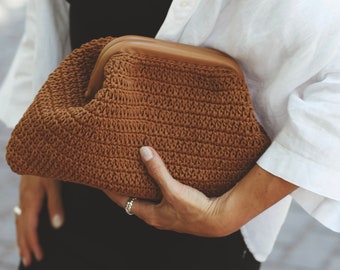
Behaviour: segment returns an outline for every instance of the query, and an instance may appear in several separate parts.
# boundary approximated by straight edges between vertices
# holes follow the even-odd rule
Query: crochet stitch
[[[90,41],[72,52],[51,74],[13,131],[7,146],[6,159],[11,168],[15,173],[41,176],[79,183],[102,189],[113,190],[121,194],[158,201],[161,197],[159,189],[148,174],[139,156],[138,148],[144,145],[151,145],[159,153],[174,178],[203,192],[208,196],[219,196],[234,186],[249,170],[269,145],[269,139],[255,118],[248,90],[242,74],[238,70],[208,64],[182,60],[131,50],[123,50],[112,55],[104,66],[104,81],[89,100],[85,95],[92,72],[102,49],[115,39],[109,37]],[[223,56],[228,61],[233,61],[227,56]]]

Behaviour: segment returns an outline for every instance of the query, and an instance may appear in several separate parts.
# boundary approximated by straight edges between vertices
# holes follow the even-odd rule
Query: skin
[[[171,176],[161,158],[153,148],[149,147],[141,147],[141,154],[142,159],[147,168],[149,173],[160,187],[163,195],[162,201],[158,204],[147,201],[138,200],[134,201],[131,212],[143,220],[148,224],[162,230],[170,230],[182,233],[187,233],[199,236],[214,237],[226,236],[236,231],[253,218],[295,190],[297,186],[271,174],[256,165],[248,173],[236,186],[226,193],[219,197],[213,198],[209,198],[199,191],[179,182]],[[129,197],[119,195],[113,192],[105,191],[106,194],[116,203],[124,208]]]
[[[298,187],[270,173],[255,165],[243,179],[231,190],[219,197],[209,198],[197,190],[182,184],[171,176],[161,158],[152,147],[142,147],[140,151],[142,159],[148,171],[162,191],[163,197],[161,203],[154,203],[149,201],[135,200],[131,212],[143,220],[148,224],[162,230],[169,230],[207,237],[215,237],[226,236],[236,231],[253,218],[295,190]],[[20,205],[23,213],[17,219],[17,237],[19,249],[23,262],[27,266],[31,264],[33,255],[37,260],[43,259],[43,252],[40,245],[37,233],[38,215],[41,209],[44,198],[47,198],[48,205],[52,226],[55,215],[60,217],[59,227],[64,219],[63,210],[60,194],[60,182],[33,176],[22,176],[20,191]],[[115,203],[124,208],[129,198],[109,191],[104,191]]]
[[[19,250],[19,253],[25,266],[29,266],[34,258],[39,261],[43,259],[43,251],[39,242],[37,231],[39,214],[42,208],[45,199],[47,199],[47,207],[48,209],[52,227],[56,229],[62,226],[64,218],[64,214],[61,196],[61,181],[53,181],[52,179],[33,176],[21,175],[19,205],[22,210],[22,214],[16,217],[16,226],[17,242]]]

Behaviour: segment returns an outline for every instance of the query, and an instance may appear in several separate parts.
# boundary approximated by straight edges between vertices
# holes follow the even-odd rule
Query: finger
[[[129,200],[132,197],[121,195],[115,192],[107,190],[103,190],[104,193],[113,201],[118,205],[123,208],[125,209]],[[141,200],[137,199],[135,199],[133,203],[133,209],[137,200],[139,201],[137,202],[142,202]],[[132,213],[132,206],[131,208],[130,213]],[[140,209],[143,209],[141,206]]]
[[[43,256],[43,253],[39,242],[37,230],[38,224],[38,220],[44,197],[44,191],[42,187],[34,179],[29,176],[22,176],[20,187],[20,204],[22,207],[22,214],[17,218],[18,220],[17,232],[19,248],[22,253],[23,257],[23,263],[27,264],[27,265],[31,263],[32,259],[31,255],[34,254],[36,260],[41,260]]]
[[[47,205],[49,213],[51,224],[55,229],[59,228],[63,225],[64,221],[64,212],[61,193],[61,183],[56,180],[49,180],[51,179],[45,181],[51,181],[51,182],[47,184]]]
[[[133,202],[131,207],[129,211],[130,213],[131,214],[136,216],[143,220],[150,225],[155,227],[159,227],[159,224],[155,222],[157,214],[154,210],[159,204],[149,201],[137,199],[136,198]],[[126,207],[129,197],[125,199],[124,207]]]
[[[147,219],[149,219],[154,215],[150,213],[152,212],[154,206],[157,205],[156,203],[138,199],[135,199],[129,212],[132,214],[137,216],[145,221],[147,221]],[[128,202],[131,197],[125,196],[112,191],[107,190],[103,190],[104,193],[113,201],[117,204],[124,209],[126,208]]]
[[[26,215],[25,222],[28,224],[25,226],[26,230],[25,235],[25,239],[28,244],[29,248],[32,250],[35,257],[38,261],[42,260],[43,256],[42,248],[41,248],[40,244],[37,230],[38,226],[38,222],[39,212],[36,212],[34,208],[30,211],[28,210]]]
[[[143,161],[150,175],[155,181],[158,185],[164,195],[167,194],[176,194],[177,189],[180,188],[181,184],[171,176],[163,161],[156,151],[152,148],[147,146],[140,147],[140,154]]]
[[[19,249],[20,255],[22,258],[23,264],[26,266],[30,265],[32,261],[32,252],[36,260],[40,261],[43,257],[43,253],[40,245],[37,231],[39,211],[35,211],[38,207],[31,206],[33,207],[27,207],[22,210],[23,213],[17,217],[16,225],[17,223],[17,241]]]
[[[16,229],[17,243],[19,251],[19,254],[21,258],[22,262],[25,267],[29,266],[31,263],[31,252],[29,248],[26,240],[24,236],[21,232],[21,227],[20,218],[18,215],[16,218]]]

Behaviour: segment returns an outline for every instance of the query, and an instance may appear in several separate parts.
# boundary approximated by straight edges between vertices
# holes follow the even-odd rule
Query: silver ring
[[[128,215],[133,215],[131,212],[131,211],[134,201],[138,198],[134,197],[129,197],[129,198],[125,206],[125,210]]]
[[[22,214],[22,210],[19,206],[15,206],[13,209],[13,211],[16,216],[20,216]]]

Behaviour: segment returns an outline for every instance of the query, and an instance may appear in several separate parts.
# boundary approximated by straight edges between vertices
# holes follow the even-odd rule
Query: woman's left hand
[[[131,212],[143,220],[150,225],[162,230],[168,230],[197,235],[202,236],[220,236],[225,235],[226,228],[223,228],[223,232],[218,229],[222,226],[219,220],[223,216],[219,207],[219,201],[224,197],[214,198],[208,198],[201,192],[189,186],[182,184],[171,176],[161,158],[153,148],[149,147],[142,147],[140,151],[142,159],[146,166],[149,173],[160,187],[163,197],[160,203],[155,203],[143,200],[138,200],[134,201]],[[129,198],[129,197],[119,195],[110,191],[104,191],[111,199],[119,205],[124,208]]]

